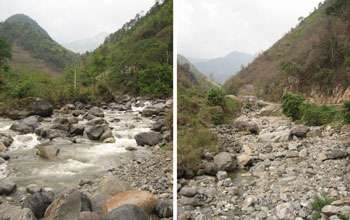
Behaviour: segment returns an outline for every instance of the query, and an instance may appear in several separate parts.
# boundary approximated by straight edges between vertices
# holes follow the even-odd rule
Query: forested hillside
[[[300,18],[300,24],[294,28],[268,50],[263,53],[252,63],[229,80],[224,86],[229,93],[236,94],[249,94],[256,95],[265,100],[275,101],[279,102],[284,92],[292,92],[300,94],[306,97],[311,101],[317,103],[339,103],[350,98],[350,90],[348,89],[350,82],[350,1],[346,0],[327,0],[319,5],[307,18]]]
[[[0,38],[4,39],[12,46],[14,54],[12,62],[10,64],[14,69],[18,69],[23,65],[24,65],[33,70],[47,73],[51,75],[56,76],[62,73],[66,67],[78,62],[80,56],[70,51],[69,51],[54,41],[43,28],[38,25],[36,21],[25,15],[20,14],[12,16],[2,23],[0,23]]]
[[[145,95],[162,97],[171,96],[172,92],[172,71],[173,49],[173,0],[166,0],[162,3],[157,3],[143,16],[137,15],[116,32],[110,35],[101,46],[85,58],[79,68],[79,78],[91,79],[89,83],[95,84],[96,83],[105,85],[110,92],[123,94],[126,93],[133,95]]]

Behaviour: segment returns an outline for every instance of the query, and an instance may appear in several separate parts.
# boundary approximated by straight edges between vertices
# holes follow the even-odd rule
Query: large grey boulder
[[[104,113],[102,109],[98,107],[95,106],[90,109],[88,114],[91,115],[98,117],[104,117]]]
[[[40,218],[44,217],[45,212],[47,208],[52,202],[52,200],[47,197],[47,196],[40,192],[36,193],[33,193],[35,194],[26,197],[22,204],[22,210],[23,208],[27,208],[29,209],[34,213],[35,217],[40,219]]]
[[[111,197],[111,195],[103,194],[95,194],[90,200],[92,208],[92,211],[100,215],[102,215],[102,211],[104,204],[107,199]]]
[[[156,132],[144,132],[137,134],[134,138],[138,145],[142,146],[146,145],[151,146],[153,146],[161,142],[163,137],[160,133]]]
[[[30,104],[27,108],[28,112],[29,110],[29,115],[38,115],[44,117],[49,117],[52,115],[53,111],[52,105],[48,102],[42,99],[37,99],[37,100]]]
[[[56,160],[58,159],[57,154],[58,156],[59,149],[49,143],[45,143],[37,146],[38,151],[37,152],[36,154],[42,158],[49,160]]]
[[[235,130],[239,131],[248,132],[252,134],[259,134],[259,130],[258,125],[252,122],[249,122],[240,120],[236,120],[234,123],[234,126]]]
[[[341,206],[327,205],[322,208],[322,213],[328,216],[337,215],[350,216],[350,206],[346,205],[347,206]]]
[[[295,219],[294,210],[293,206],[289,203],[285,203],[278,205],[276,208],[276,215],[279,220],[291,220]]]
[[[150,117],[154,115],[159,115],[161,111],[161,109],[153,107],[147,107],[145,108],[144,108],[142,112],[142,116],[146,117]]]
[[[294,135],[298,137],[303,138],[307,136],[307,134],[310,130],[310,128],[306,126],[302,125],[299,125],[295,126],[292,130],[293,135]]]
[[[37,220],[37,219],[31,210],[27,208],[23,208],[25,209],[20,210],[17,214],[13,216],[10,220]]]
[[[113,210],[106,215],[104,216],[102,220],[149,220],[147,213],[137,206],[135,205],[130,204],[126,204],[126,205],[121,206]]]
[[[79,220],[99,220],[101,219],[99,215],[97,213],[86,211],[82,211],[84,212],[81,212],[79,216]]]
[[[79,135],[83,135],[85,128],[85,126],[81,124],[72,124],[70,127],[70,133],[72,134]]]
[[[59,195],[57,199],[53,201],[53,202],[47,209],[45,213],[45,220],[79,220],[79,215],[81,208],[81,204],[80,193],[77,189],[71,188],[67,188]]]
[[[20,212],[21,208],[17,206],[12,205],[6,202],[0,205],[0,219],[3,220],[9,220]]]
[[[16,183],[12,182],[5,182],[1,184],[0,187],[0,195],[9,195],[14,192],[17,186]]]
[[[282,131],[278,131],[270,133],[266,133],[259,135],[259,137],[258,141],[261,142],[286,142],[292,140],[292,131],[290,130],[284,130]]]
[[[99,140],[102,135],[103,134],[105,130],[105,126],[101,125],[97,126],[95,126],[87,128],[86,128],[84,132],[86,135],[90,140]]]
[[[236,157],[230,153],[226,152],[222,152],[215,156],[214,157],[214,163],[217,165],[218,169],[218,170],[227,171],[231,171],[235,169],[237,165]]]
[[[24,119],[14,122],[10,128],[12,130],[17,131],[23,133],[33,133],[35,129],[39,127],[40,125],[41,117],[39,116],[31,116]]]
[[[81,212],[86,211],[92,211],[92,208],[90,200],[87,195],[86,195],[82,192],[80,192],[81,204]]]

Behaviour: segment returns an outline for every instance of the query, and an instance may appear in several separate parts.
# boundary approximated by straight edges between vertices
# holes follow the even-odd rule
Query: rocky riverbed
[[[11,111],[3,112],[4,117],[0,119],[0,219],[41,219],[50,220],[83,219],[87,220],[104,219],[172,219],[172,152],[168,149],[172,147],[172,137],[165,124],[164,113],[172,107],[172,100],[144,100],[140,98],[133,98],[125,97],[113,103],[101,103],[97,106],[85,105],[81,103],[68,104],[59,109],[52,109],[51,105],[43,100],[33,100],[28,106]]]
[[[244,219],[295,220],[310,219],[315,213],[311,206],[315,196],[324,193],[333,198],[337,197],[339,200],[322,209],[322,219],[340,219],[341,215],[350,217],[350,189],[349,132],[345,129],[338,131],[330,127],[309,127],[298,125],[281,116],[265,116],[274,112],[278,112],[278,105],[269,105],[262,109],[254,111],[247,111],[231,125],[218,126],[214,130],[220,137],[219,152],[215,154],[211,153],[206,154],[201,167],[195,175],[190,171],[182,170],[183,178],[178,178],[178,219]]]

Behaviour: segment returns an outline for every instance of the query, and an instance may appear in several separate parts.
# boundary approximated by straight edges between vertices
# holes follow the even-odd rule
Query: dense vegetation
[[[35,21],[28,17],[24,15],[15,15],[6,20],[4,23],[0,23],[0,37],[6,40],[10,45],[14,45],[19,46],[30,53],[32,57],[44,60],[49,64],[55,68],[61,70],[63,73],[64,68],[78,61],[79,56],[61,46],[53,40],[51,38]]]
[[[313,215],[312,220],[317,220],[322,218],[321,214],[322,208],[326,206],[331,204],[333,202],[340,199],[336,198],[329,198],[326,193],[322,192],[321,195],[315,195],[311,204],[312,209],[314,209],[316,213]],[[344,216],[340,218],[343,219]],[[349,218],[344,218],[347,219]]]
[[[348,28],[350,24],[350,2],[347,0],[327,0],[323,3],[320,3],[318,9],[315,8],[313,12],[306,18],[300,18],[300,24],[289,32],[269,49],[262,53],[249,65],[225,83],[224,87],[227,92],[237,95],[240,94],[253,94],[265,100],[280,102],[283,94],[287,91],[301,94],[306,97],[310,97],[320,103],[333,102],[341,102],[341,100],[333,98],[342,95],[350,84],[350,29]]]
[[[325,105],[320,106],[310,103],[304,103],[305,99],[304,97],[297,94],[287,93],[282,96],[282,106],[281,104],[283,114],[295,121],[311,126],[318,126],[327,124],[331,122],[335,119],[336,112],[336,108]]]
[[[35,21],[22,23],[23,16],[20,16],[20,21],[11,19],[0,25],[0,37],[7,41],[0,40],[0,56],[5,57],[0,59],[0,62],[4,64],[0,72],[0,100],[9,103],[28,97],[42,97],[56,105],[62,103],[78,101],[87,103],[101,101],[107,101],[113,98],[112,94],[117,93],[165,98],[171,96],[172,92],[172,0],[167,0],[162,3],[156,3],[146,15],[142,16],[138,15],[119,30],[113,34],[93,53],[85,53],[80,56],[80,62],[72,64],[70,60],[76,56],[69,52],[56,43],[44,32],[39,29]],[[8,64],[14,61],[8,62],[11,55],[11,43],[13,50],[18,48],[18,44],[33,55],[46,60],[59,67],[65,68],[64,72],[58,77],[54,78],[42,71],[35,71],[27,67],[11,68]]]
[[[225,93],[212,84],[211,89],[208,89],[208,82],[205,77],[196,77],[192,71],[188,63],[184,63],[180,64],[178,60],[178,145],[178,166],[180,167],[185,166],[190,169],[194,170],[198,169],[202,157],[205,152],[215,152],[218,141],[218,135],[211,130],[213,126],[231,122],[239,113],[238,103],[231,99],[225,97]]]
[[[116,32],[110,35],[100,47],[86,57],[83,61],[79,68],[78,78],[87,78],[91,80],[85,82],[91,84],[101,83],[105,84],[111,93],[126,93],[134,95],[145,95],[157,97],[167,97],[172,95],[172,71],[173,49],[173,17],[172,13],[173,5],[173,0],[166,0],[161,4],[157,2],[144,16],[137,15]],[[152,78],[148,78],[151,74]]]

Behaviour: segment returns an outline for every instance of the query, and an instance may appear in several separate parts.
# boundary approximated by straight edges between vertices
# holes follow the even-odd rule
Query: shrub
[[[172,91],[172,81],[173,83],[172,69],[170,65],[166,64],[150,64],[144,69],[139,72],[139,76],[138,85],[140,92],[141,95],[150,95],[156,97],[168,97],[171,95]]]
[[[348,100],[346,101],[344,101],[342,105],[341,115],[342,119],[345,124],[350,124],[350,101]]]
[[[182,128],[179,132],[178,139],[178,152],[179,158],[178,163],[184,165],[191,169],[197,169],[201,160],[201,157],[205,151],[216,152],[216,146],[218,139],[217,134],[213,133],[209,129],[197,127],[194,127],[189,129]]]
[[[224,123],[225,121],[225,116],[223,110],[221,106],[205,106],[200,109],[199,116],[198,116],[201,122],[206,125],[210,124],[219,125]]]
[[[240,113],[240,103],[239,103],[235,100],[231,98],[226,98],[225,100],[225,104],[224,109],[225,115],[226,115],[231,118],[233,118],[237,117]]]
[[[331,204],[334,201],[338,200],[338,198],[329,198],[323,191],[320,196],[316,195],[314,196],[314,200],[311,204],[312,210],[313,208],[316,212],[314,216],[313,214],[312,220],[322,219],[321,218],[321,214],[320,214],[323,207],[324,207]]]
[[[208,104],[208,105],[213,106],[222,106],[222,108],[225,104],[225,93],[219,88],[211,88],[213,89],[209,90],[206,96],[206,100]]]
[[[302,120],[306,125],[311,126],[318,126],[323,125],[329,123],[333,121],[335,116],[335,109],[330,107],[326,105],[318,106],[317,105],[308,103],[309,104],[303,104],[301,109],[302,113]]]
[[[289,93],[285,93],[282,98],[282,104],[281,106],[283,111],[282,111],[285,116],[290,117],[294,120],[292,121],[299,120],[301,117],[301,109],[303,102],[306,99],[302,96],[297,94]]]

